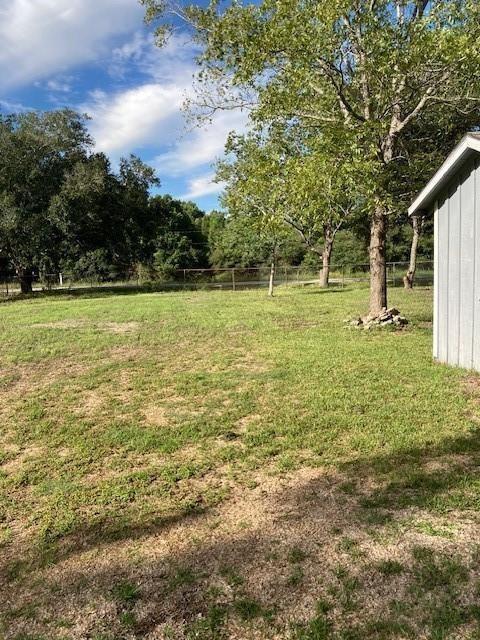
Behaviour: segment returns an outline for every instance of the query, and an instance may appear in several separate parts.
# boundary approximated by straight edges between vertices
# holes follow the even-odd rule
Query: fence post
[[[397,286],[396,285],[396,270],[395,268],[396,264],[394,261],[392,264],[392,275],[393,287]]]
[[[346,265],[342,264],[342,290],[345,286],[345,266]]]
[[[63,286],[63,275],[61,272],[59,275],[59,283],[62,288]]]
[[[233,267],[232,272],[232,290],[235,291],[236,291],[235,274],[235,270]]]

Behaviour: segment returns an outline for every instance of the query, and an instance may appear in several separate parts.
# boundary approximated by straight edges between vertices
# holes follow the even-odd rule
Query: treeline
[[[203,214],[194,204],[179,202],[167,196],[150,196],[150,190],[160,183],[153,169],[134,156],[121,159],[117,172],[113,170],[109,160],[104,154],[94,152],[84,117],[70,110],[2,116],[0,120],[0,271],[14,272],[20,280],[22,291],[31,291],[33,274],[68,272],[79,278],[90,277],[107,280],[129,273],[140,264],[167,270],[185,264],[189,266],[204,266],[208,259],[208,249],[204,244],[200,223]]]
[[[240,215],[238,211],[204,213],[194,203],[177,200],[168,195],[151,195],[151,189],[160,185],[153,169],[134,156],[121,159],[117,171],[113,170],[109,160],[104,154],[93,151],[93,142],[88,133],[85,117],[69,109],[42,113],[33,112],[0,117],[0,273],[18,276],[23,293],[31,291],[33,276],[46,277],[50,274],[67,273],[78,279],[112,280],[141,274],[149,279],[173,277],[178,269],[262,266],[269,262],[274,249],[279,263],[295,265],[306,263],[315,268],[319,267],[318,258],[311,254],[300,233],[286,225],[279,236],[259,231],[254,217]],[[367,258],[368,231],[353,223],[338,236],[334,261],[338,263],[364,262]],[[401,224],[392,228],[391,257],[396,260],[406,259],[409,243],[409,225]]]

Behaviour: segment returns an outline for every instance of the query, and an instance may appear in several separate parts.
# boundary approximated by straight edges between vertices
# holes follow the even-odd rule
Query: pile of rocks
[[[408,324],[408,320],[403,316],[400,313],[396,308],[385,309],[378,315],[374,316],[369,315],[363,318],[360,317],[344,320],[348,327],[356,327],[366,329],[377,327],[389,326],[402,327]]]

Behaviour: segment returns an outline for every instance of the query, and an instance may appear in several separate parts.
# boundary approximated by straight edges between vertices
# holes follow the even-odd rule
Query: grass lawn
[[[431,360],[431,290],[392,291],[391,300],[412,322],[402,331],[345,329],[341,320],[366,309],[366,289],[320,291],[308,288],[279,290],[272,300],[263,291],[177,293],[38,298],[0,304],[0,422],[0,636],[8,640],[160,640],[283,639],[302,640],[386,638],[480,638],[480,378],[466,372],[433,364]]]

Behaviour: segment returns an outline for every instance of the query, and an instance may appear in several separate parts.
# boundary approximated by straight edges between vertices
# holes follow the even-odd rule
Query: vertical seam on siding
[[[458,225],[458,281],[457,312],[457,339],[456,360],[456,364],[460,365],[460,350],[461,352],[460,340],[461,312],[462,296],[461,287],[462,281],[461,277],[462,273],[462,200],[462,195],[464,188],[464,182],[462,179],[462,175],[459,176],[458,199],[458,208],[459,212]]]
[[[434,358],[438,360],[439,358],[439,302],[440,298],[439,285],[439,208],[439,200],[437,199],[434,204]]]
[[[473,288],[472,297],[473,297],[472,320],[471,360],[471,368],[474,368],[475,337],[476,303],[476,281],[477,259],[476,255],[477,243],[477,210],[478,206],[477,199],[477,190],[478,168],[479,164],[477,160],[474,160],[473,193],[473,272],[472,276]]]
[[[445,314],[446,315],[445,324],[446,333],[445,348],[446,352],[445,357],[445,361],[449,363],[449,312],[450,294],[449,290],[450,276],[450,226],[451,204],[451,188],[447,192],[447,213],[446,236],[447,240],[446,247],[447,256],[446,265],[446,274],[445,293],[446,297]]]

